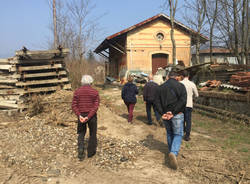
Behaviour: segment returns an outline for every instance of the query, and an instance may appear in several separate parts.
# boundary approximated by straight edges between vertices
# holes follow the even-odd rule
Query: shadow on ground
[[[141,140],[142,145],[150,149],[151,150],[155,150],[159,151],[164,154],[164,164],[169,167],[168,150],[168,145],[156,139],[154,139],[154,135],[150,134],[146,136],[146,139]]]

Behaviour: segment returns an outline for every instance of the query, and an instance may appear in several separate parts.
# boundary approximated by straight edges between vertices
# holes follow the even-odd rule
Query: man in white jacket
[[[184,115],[184,134],[185,132],[184,140],[186,141],[190,141],[191,123],[192,125],[191,120],[193,105],[193,96],[197,97],[199,96],[198,91],[196,86],[193,82],[189,80],[189,73],[185,70],[184,69],[183,75],[184,79],[180,82],[185,86],[187,93],[187,101],[185,110]]]

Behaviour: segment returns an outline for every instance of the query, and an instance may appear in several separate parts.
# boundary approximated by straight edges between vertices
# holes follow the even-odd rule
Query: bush
[[[95,85],[96,84],[102,84],[104,83],[105,73],[105,68],[103,63],[95,61],[89,61],[83,60],[82,62],[74,60],[67,60],[66,63],[66,67],[69,73],[69,77],[72,85],[72,88],[75,89],[81,86],[81,81],[82,75],[90,75],[93,77]]]

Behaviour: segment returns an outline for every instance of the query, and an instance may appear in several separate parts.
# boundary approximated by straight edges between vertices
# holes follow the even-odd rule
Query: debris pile
[[[98,146],[99,152],[96,154],[98,155],[95,160],[95,165],[99,166],[98,167],[107,169],[116,170],[120,168],[128,168],[133,167],[133,161],[135,161],[137,157],[138,157],[145,151],[145,147],[141,144],[138,142],[133,141],[129,140],[122,140],[111,138],[106,137],[102,135],[103,136],[99,136],[98,140],[99,142]]]
[[[60,89],[71,89],[65,66],[64,59],[70,51],[67,49],[58,48],[57,50],[35,51],[29,51],[25,47],[21,50],[16,52],[16,55],[13,57],[5,59],[0,59],[0,109],[25,109],[24,101],[25,103],[25,97],[30,94],[37,93],[53,91]]]
[[[250,90],[250,72],[240,72],[236,73],[237,74],[231,76],[230,81],[231,84],[234,85],[246,88],[249,88]]]

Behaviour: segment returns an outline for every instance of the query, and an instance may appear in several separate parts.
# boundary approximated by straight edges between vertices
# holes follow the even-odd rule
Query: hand
[[[86,123],[88,119],[88,117],[82,117],[80,114],[79,119],[81,123]]]
[[[173,116],[172,112],[168,111],[168,112],[162,115],[162,119],[165,120],[170,120]]]

